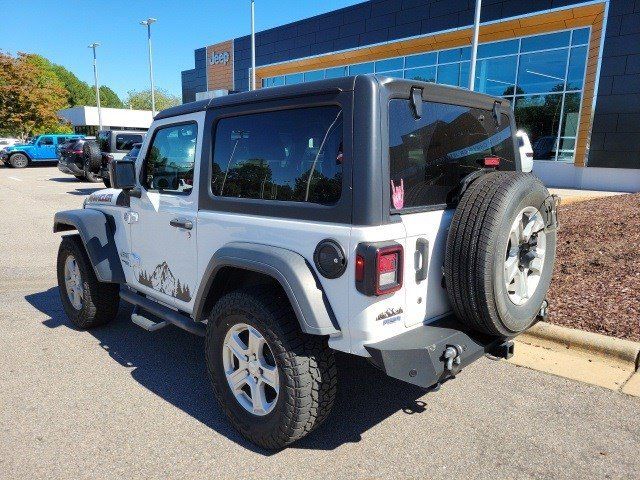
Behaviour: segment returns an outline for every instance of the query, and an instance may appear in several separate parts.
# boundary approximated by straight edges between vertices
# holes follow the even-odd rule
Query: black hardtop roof
[[[386,88],[390,88],[403,86],[408,87],[416,85],[426,90],[433,95],[445,98],[458,97],[462,95],[469,97],[475,97],[484,101],[498,99],[485,94],[470,91],[462,88],[432,83],[373,74],[352,76],[336,78],[276,87],[262,88],[256,90],[231,94],[219,97],[191,102],[163,110],[155,116],[155,120],[204,111],[210,108],[229,106],[284,98],[342,91],[350,91],[354,89],[356,81],[375,83]],[[506,100],[500,99],[507,104]]]

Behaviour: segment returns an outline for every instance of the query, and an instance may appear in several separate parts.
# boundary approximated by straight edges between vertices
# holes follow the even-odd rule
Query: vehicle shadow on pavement
[[[89,195],[99,190],[102,190],[107,187],[102,186],[101,187],[89,188],[77,188],[74,190],[66,192],[67,193],[73,195],[84,196]]]
[[[69,177],[53,177],[48,180],[53,181],[59,183],[79,183],[82,181],[72,176],[67,176]]]
[[[268,456],[274,454],[250,443],[232,428],[216,401],[211,390],[204,362],[204,340],[172,326],[150,333],[136,326],[129,321],[131,310],[129,304],[123,304],[116,320],[108,325],[78,334],[91,334],[100,342],[100,346],[119,364],[131,370],[132,377],[143,386],[207,426],[249,450]],[[402,410],[406,415],[424,412],[426,404],[418,399],[425,394],[424,390],[387,377],[364,359],[345,354],[337,353],[339,388],[333,411],[324,424],[307,437],[296,443],[290,448],[332,450],[346,443],[359,442],[362,434],[388,417]],[[48,316],[42,323],[49,328],[65,327],[75,329],[65,314],[60,301],[57,287],[24,297],[32,306]]]

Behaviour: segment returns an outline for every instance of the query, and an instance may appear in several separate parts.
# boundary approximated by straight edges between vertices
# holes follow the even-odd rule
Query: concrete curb
[[[509,362],[517,365],[590,384],[599,386],[640,398],[640,343],[554,325],[544,322],[539,322],[527,332],[517,337],[515,353]]]
[[[539,322],[517,338],[521,342],[540,346],[551,349],[570,349],[591,356],[596,355],[604,361],[619,363],[621,367],[631,368],[636,371],[640,365],[640,343],[555,325],[545,322]]]

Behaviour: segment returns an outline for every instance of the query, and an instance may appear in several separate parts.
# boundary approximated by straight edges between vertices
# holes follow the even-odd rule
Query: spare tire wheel
[[[511,337],[525,330],[534,323],[545,299],[551,280],[556,248],[556,229],[545,229],[551,220],[543,206],[550,193],[535,175],[517,172],[492,172],[482,176],[471,184],[464,194],[454,214],[447,237],[444,272],[446,288],[455,313],[464,325],[476,331],[499,337]]]
[[[102,157],[100,149],[96,141],[86,141],[83,147],[83,156],[84,164],[87,168],[90,173],[99,173],[100,169],[102,165]]]

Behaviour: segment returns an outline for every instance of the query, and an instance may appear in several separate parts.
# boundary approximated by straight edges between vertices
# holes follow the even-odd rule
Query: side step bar
[[[170,324],[165,320],[160,322],[156,322],[138,313],[138,308],[136,305],[132,314],[131,315],[131,319],[133,323],[148,331],[152,332],[160,329]]]
[[[204,324],[195,321],[190,317],[180,313],[128,289],[122,288],[120,291],[120,297],[127,302],[146,311],[163,320],[198,336],[205,336],[206,328]],[[162,322],[158,324],[142,316],[139,323],[134,318],[134,316],[141,317],[136,311],[132,317],[132,321],[137,324],[148,330],[152,328],[156,330],[163,327],[156,325],[162,325]],[[149,322],[155,324],[149,326]]]

